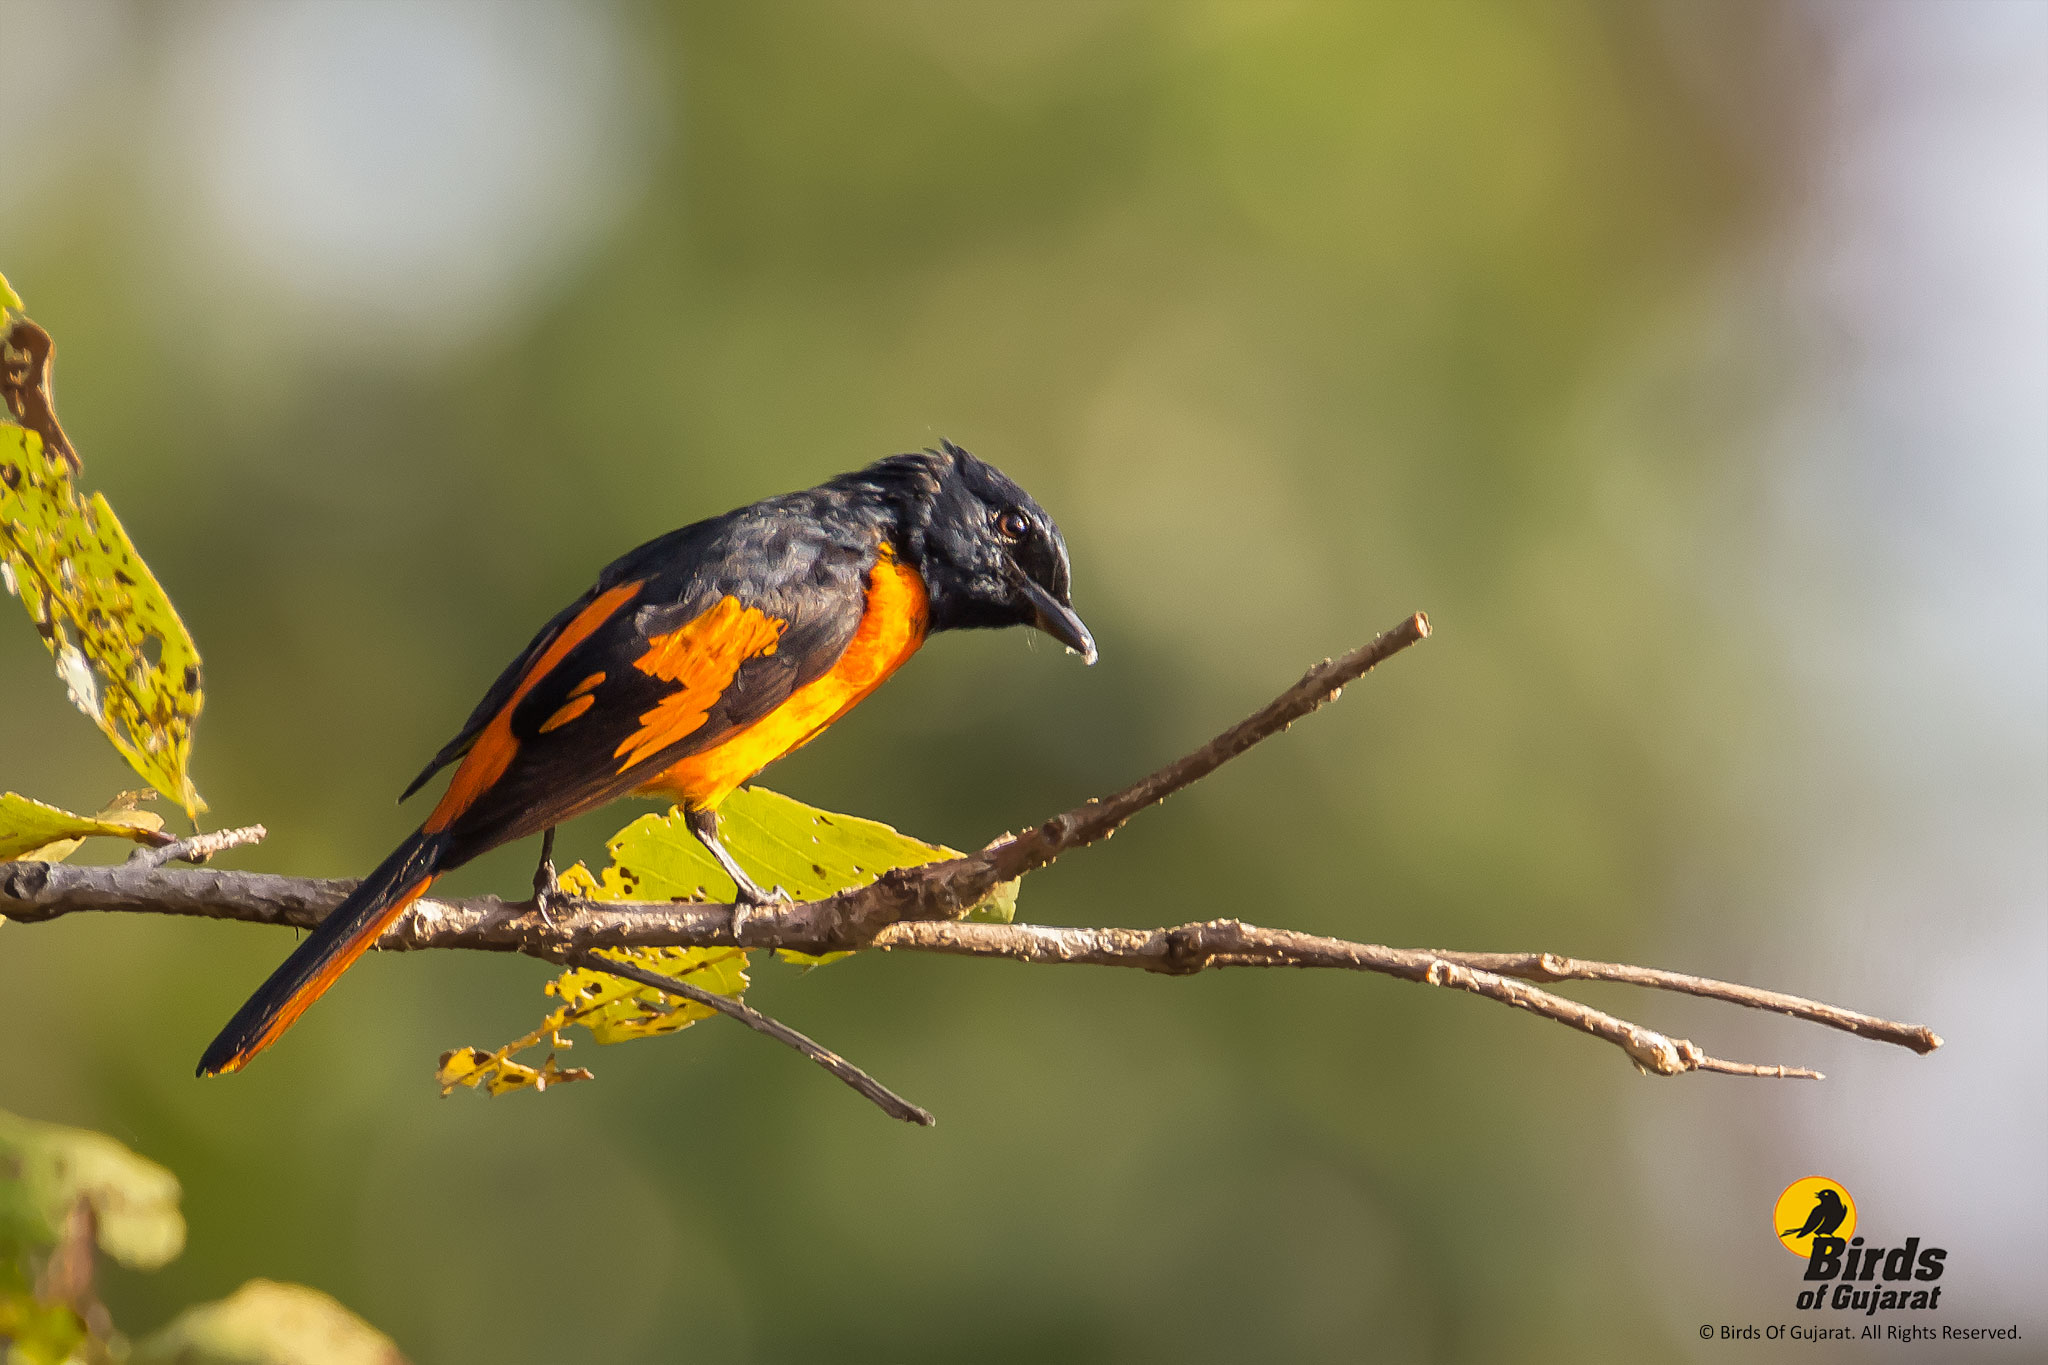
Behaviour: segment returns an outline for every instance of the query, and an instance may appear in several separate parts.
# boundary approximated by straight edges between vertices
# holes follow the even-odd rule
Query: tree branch
[[[1927,1054],[1942,1044],[1933,1031],[1782,993],[1651,968],[1572,959],[1547,953],[1510,954],[1391,948],[1221,920],[1150,930],[963,923],[958,918],[998,884],[1047,865],[1066,852],[1107,838],[1129,819],[1324,705],[1373,667],[1430,634],[1419,613],[1357,650],[1316,666],[1267,706],[1193,752],[1126,787],[965,856],[888,873],[873,883],[820,901],[750,908],[737,940],[728,904],[556,900],[548,923],[528,901],[422,899],[378,941],[382,950],[459,949],[514,952],[590,966],[669,991],[671,986],[633,975],[612,959],[586,960],[595,949],[734,946],[818,953],[873,947],[1036,962],[1135,967],[1178,976],[1213,967],[1312,967],[1367,971],[1468,992],[1548,1018],[1615,1044],[1646,1071],[1670,1076],[1691,1071],[1819,1079],[1807,1068],[1733,1062],[1528,983],[1605,979],[1785,1014]],[[37,863],[0,863],[0,917],[36,923],[83,911],[174,914],[313,928],[355,883],[214,870],[175,871],[133,860],[106,868]],[[826,1064],[829,1057],[877,1091],[889,1093],[808,1039],[758,1015],[746,1021]],[[733,1013],[723,996],[700,1002]]]

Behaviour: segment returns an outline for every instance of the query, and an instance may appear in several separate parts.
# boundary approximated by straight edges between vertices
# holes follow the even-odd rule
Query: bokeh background
[[[933,1132],[896,1126],[787,1053],[717,1021],[661,1043],[575,1053],[600,1079],[543,1096],[435,1098],[435,1054],[523,1032],[543,1008],[539,964],[450,954],[369,960],[247,1075],[201,1085],[190,1065],[217,1025],[290,945],[280,932],[136,916],[0,929],[0,1107],[110,1131],[184,1178],[193,1241],[181,1262],[107,1290],[131,1331],[260,1273],[330,1290],[424,1361],[1660,1361],[1821,1352],[1701,1343],[1699,1324],[1790,1321],[1798,1268],[1769,1237],[1776,1192],[1812,1171],[1848,1185],[1869,1230],[1951,1248],[1941,1322],[2022,1326],[2026,1341],[1954,1356],[2044,1359],[2048,1178],[2048,7],[2035,3],[1303,3],[151,4],[3,0],[0,264],[59,343],[60,407],[72,438],[183,611],[209,663],[195,774],[219,824],[264,821],[273,835],[238,866],[356,876],[418,818],[391,800],[512,652],[609,557],[670,526],[948,436],[1002,465],[1062,520],[1104,661],[1092,670],[1020,634],[944,639],[770,785],[967,846],[1145,772],[1415,608],[1439,633],[1321,715],[1025,887],[1024,915],[1056,923],[1160,923],[1223,914],[1393,944],[1552,949],[1752,980],[1934,1025],[1949,1045],[1929,1059],[1767,1016],[1601,988],[1580,994],[1728,1055],[1820,1065],[1825,1085],[1639,1077],[1611,1048],[1490,1004],[1364,976],[1236,973],[1189,979],[901,957],[760,974],[754,998],[940,1114]],[[87,810],[131,779],[64,697],[27,623],[0,615],[0,785]],[[466,869],[453,890],[523,888],[533,852],[519,847]],[[593,856],[626,807],[567,830],[571,853]]]

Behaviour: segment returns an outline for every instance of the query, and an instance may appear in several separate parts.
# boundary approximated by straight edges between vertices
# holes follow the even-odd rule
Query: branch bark
[[[641,980],[612,959],[589,957],[595,949],[733,946],[818,953],[873,948],[1050,963],[1134,967],[1175,976],[1222,967],[1302,967],[1366,971],[1467,992],[1531,1012],[1612,1043],[1644,1070],[1662,1076],[1709,1070],[1734,1075],[1820,1079],[1820,1073],[1801,1067],[1732,1061],[1531,984],[1603,979],[1785,1014],[1926,1054],[1942,1044],[1931,1030],[1775,991],[1651,968],[1533,953],[1479,953],[1385,947],[1219,920],[1154,930],[961,923],[958,917],[998,884],[1046,866],[1068,851],[1105,839],[1135,814],[1184,788],[1339,696],[1343,687],[1430,633],[1426,618],[1418,613],[1361,648],[1316,666],[1267,706],[1182,758],[1105,798],[1091,801],[962,857],[891,872],[867,886],[814,902],[749,908],[736,938],[732,906],[717,903],[555,901],[545,919],[532,904],[489,897],[420,901],[378,941],[383,950],[460,949],[511,952],[592,967]],[[186,915],[313,928],[355,883],[199,868],[184,872],[133,859],[107,868],[37,863],[0,863],[0,916],[31,924],[89,911]],[[834,1056],[769,1020],[771,1033],[819,1060]]]

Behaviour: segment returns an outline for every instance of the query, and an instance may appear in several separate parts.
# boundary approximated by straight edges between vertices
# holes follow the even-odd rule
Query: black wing
[[[496,761],[509,740],[510,756],[448,825],[460,845],[455,860],[531,833],[623,796],[687,755],[708,749],[765,716],[839,660],[865,612],[867,572],[880,544],[872,530],[838,533],[813,521],[765,518],[756,513],[644,579],[631,603],[606,618],[583,640],[550,661],[551,645],[577,616],[571,609],[497,690],[498,708],[471,720],[469,745],[491,730],[490,750],[464,762]],[[693,644],[654,668],[657,645],[681,630]]]

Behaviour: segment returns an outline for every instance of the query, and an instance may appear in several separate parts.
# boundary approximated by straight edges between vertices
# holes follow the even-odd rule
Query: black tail
[[[278,968],[246,1002],[208,1048],[197,1069],[201,1077],[237,1071],[284,1032],[342,974],[411,903],[424,893],[440,870],[449,841],[446,835],[420,832],[411,836],[368,876]]]

